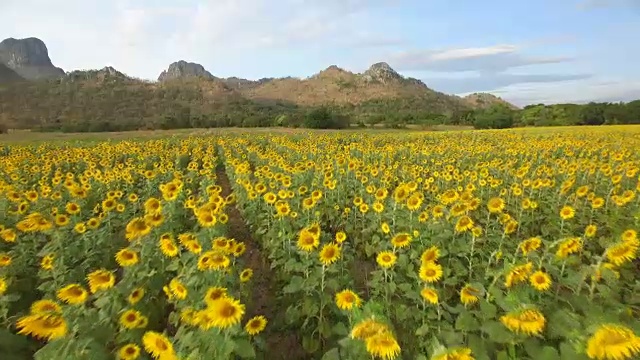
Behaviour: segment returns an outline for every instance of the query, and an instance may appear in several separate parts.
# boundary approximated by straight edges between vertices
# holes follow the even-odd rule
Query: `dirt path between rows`
[[[296,333],[277,331],[284,322],[286,308],[278,306],[277,299],[278,286],[267,258],[262,252],[261,246],[254,238],[240,211],[233,205],[226,210],[229,217],[227,236],[246,243],[245,265],[254,270],[254,275],[251,281],[251,299],[247,306],[246,320],[255,315],[264,315],[269,322],[265,331],[262,336],[266,341],[266,349],[262,351],[256,348],[257,359],[272,360],[305,360],[310,358],[301,347],[301,343]],[[217,182],[222,188],[222,195],[227,196],[233,192],[229,179],[224,168],[220,165],[216,170]]]

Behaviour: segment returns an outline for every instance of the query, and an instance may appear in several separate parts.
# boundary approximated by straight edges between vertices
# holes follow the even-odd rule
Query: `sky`
[[[172,62],[183,60],[200,63],[216,77],[236,76],[251,79],[287,76],[305,78],[331,65],[361,73],[374,63],[384,61],[401,74],[420,79],[437,91],[461,95],[477,92],[490,92],[520,106],[527,104],[602,101],[628,101],[640,98],[640,47],[636,44],[640,29],[640,0],[271,0],[0,0],[0,38],[38,37],[46,43],[53,63],[67,71],[111,66],[131,76],[153,80]]]

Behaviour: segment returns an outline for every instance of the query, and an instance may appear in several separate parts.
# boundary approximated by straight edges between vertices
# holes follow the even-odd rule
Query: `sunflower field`
[[[522,359],[636,359],[640,357],[640,170],[640,126],[596,127],[449,132],[212,132],[207,134],[149,140],[88,142],[70,141],[23,145],[0,144],[0,353],[2,359],[161,359],[320,359],[324,360],[393,359],[421,360]]]

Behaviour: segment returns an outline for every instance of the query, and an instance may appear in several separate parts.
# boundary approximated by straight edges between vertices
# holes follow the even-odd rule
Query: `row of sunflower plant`
[[[267,319],[259,314],[252,318],[247,315],[250,298],[252,269],[243,267],[243,255],[247,247],[243,240],[226,238],[227,208],[233,205],[234,196],[223,197],[215,172],[218,159],[215,147],[208,138],[190,138],[91,144],[47,144],[36,146],[6,146],[0,161],[0,342],[3,359],[124,359],[225,359],[254,357],[261,344],[259,333],[266,327]]]
[[[280,294],[289,326],[299,329],[302,345],[311,355],[327,359],[373,357],[388,359],[628,359],[640,354],[639,292],[637,254],[640,243],[636,232],[640,221],[640,144],[638,127],[609,127],[601,128],[526,130],[411,134],[312,133],[296,135],[261,134],[222,136],[217,143],[243,213],[262,243],[283,286]]]

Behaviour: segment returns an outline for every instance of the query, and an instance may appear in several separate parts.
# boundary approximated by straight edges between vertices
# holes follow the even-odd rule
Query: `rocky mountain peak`
[[[61,77],[65,74],[63,70],[54,66],[49,57],[48,50],[44,42],[37,38],[32,37],[23,39],[8,38],[0,42],[0,62],[4,64],[25,79],[33,80],[49,78]]]
[[[391,81],[396,81],[401,80],[404,78],[392,68],[385,62],[374,63],[368,70],[366,70],[363,74],[364,79],[367,81],[376,81],[384,83]]]
[[[201,64],[194,63],[181,60],[170,64],[169,68],[161,73],[157,81],[165,81],[175,79],[186,78],[199,77],[207,79],[217,79],[213,75],[206,70]]]

